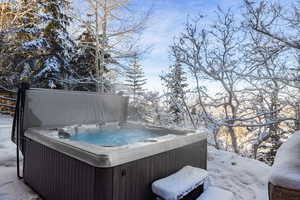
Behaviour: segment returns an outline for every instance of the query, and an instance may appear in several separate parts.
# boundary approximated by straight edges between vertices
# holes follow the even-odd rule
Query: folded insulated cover
[[[80,124],[85,124],[105,122],[111,122],[118,121],[123,122],[127,120],[128,97],[124,97],[115,95],[102,95],[98,93],[90,92],[67,91],[63,90],[43,89],[31,89],[26,91],[25,109],[24,118],[24,132],[27,128],[34,127],[53,127]]]

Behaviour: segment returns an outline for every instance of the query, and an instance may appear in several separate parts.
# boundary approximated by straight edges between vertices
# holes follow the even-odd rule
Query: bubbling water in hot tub
[[[88,143],[103,146],[121,146],[135,143],[144,141],[151,138],[154,138],[166,135],[166,133],[158,132],[154,130],[149,129],[127,128],[121,129],[123,128],[119,129],[105,129],[107,130],[99,129],[95,129],[89,130],[79,131],[76,133],[69,136],[68,139],[75,141]]]

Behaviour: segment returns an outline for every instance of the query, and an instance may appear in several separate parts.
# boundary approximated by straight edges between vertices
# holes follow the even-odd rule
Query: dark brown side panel
[[[113,173],[113,168],[94,168],[96,169],[95,174],[95,178],[94,195],[95,193],[94,199],[97,200],[112,200],[113,198],[113,192],[112,188],[113,184],[112,185]]]
[[[24,172],[24,180],[46,200],[94,200],[95,195],[100,196],[105,196],[106,188],[111,187],[107,184],[105,188],[97,188],[97,193],[95,194],[95,176],[100,172],[96,172],[95,168],[87,164],[40,144],[29,139],[26,139],[25,161]],[[98,184],[108,181],[101,179],[97,180]],[[106,198],[102,199],[106,200]]]
[[[159,154],[146,158],[125,164],[114,168],[113,177],[113,188],[114,200],[151,200],[156,198],[151,191],[151,183],[156,180],[167,176],[175,172],[180,169],[184,166],[188,165],[192,166],[206,169],[206,158],[207,144],[205,139],[203,141],[196,143],[177,149]]]

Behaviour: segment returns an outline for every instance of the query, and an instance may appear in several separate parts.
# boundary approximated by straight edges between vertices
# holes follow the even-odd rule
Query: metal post
[[[22,179],[23,177],[20,172],[20,150],[23,154],[24,148],[24,143],[23,128],[24,110],[25,106],[26,90],[30,87],[29,83],[25,82],[23,82],[22,84],[21,82],[19,89],[18,89],[16,105],[13,123],[12,132],[12,141],[16,143],[17,167],[17,175],[19,179]]]

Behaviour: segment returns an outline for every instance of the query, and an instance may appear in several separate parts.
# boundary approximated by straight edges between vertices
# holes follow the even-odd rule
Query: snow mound
[[[1,119],[0,117],[0,166],[4,165],[5,166],[13,166],[15,165],[16,145],[11,142],[10,140],[11,126],[12,122],[12,118],[10,117],[0,115]]]
[[[233,200],[234,197],[232,193],[228,191],[215,187],[209,187],[197,200],[228,200]]]
[[[198,187],[199,185],[203,184],[208,175],[207,171],[202,169],[189,166],[185,166],[177,172],[165,178],[160,179],[156,181],[152,184],[152,191],[159,196],[167,200],[175,200],[179,199],[183,197],[194,189]]]
[[[294,190],[300,190],[300,131],[299,131],[297,132],[296,132],[289,138],[287,142],[282,145],[277,152],[274,163],[272,167],[271,174],[269,180],[273,185],[275,185]]]
[[[232,192],[234,196],[233,200],[268,200],[268,177],[271,171],[271,167],[259,161],[247,158],[242,157],[234,153],[217,150],[212,147],[208,147],[208,170],[209,176],[207,184],[205,184],[206,189],[213,186]]]

